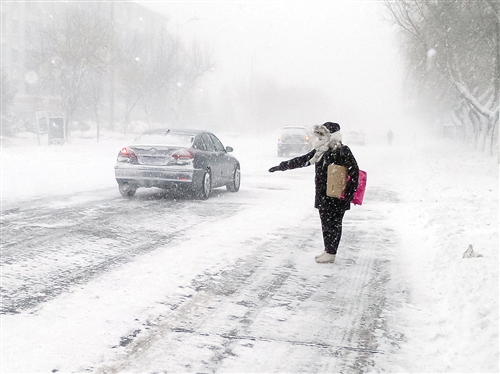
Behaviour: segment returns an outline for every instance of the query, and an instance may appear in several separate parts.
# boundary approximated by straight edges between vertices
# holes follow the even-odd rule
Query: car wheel
[[[228,184],[226,186],[227,190],[233,192],[238,192],[240,187],[241,179],[240,170],[239,166],[235,166],[234,170],[233,175],[232,181]]]
[[[206,200],[210,196],[212,188],[211,177],[211,173],[207,170],[204,174],[202,180],[201,186],[197,192],[196,195],[197,198],[202,200]]]
[[[137,188],[133,186],[128,183],[119,183],[119,191],[122,196],[126,198],[131,198],[136,192]]]

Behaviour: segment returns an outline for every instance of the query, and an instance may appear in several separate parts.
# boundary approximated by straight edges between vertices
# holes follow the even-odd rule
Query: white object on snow
[[[465,253],[463,254],[463,258],[468,258],[483,257],[483,255],[481,254],[476,254],[473,249],[473,245],[472,247],[471,243]]]

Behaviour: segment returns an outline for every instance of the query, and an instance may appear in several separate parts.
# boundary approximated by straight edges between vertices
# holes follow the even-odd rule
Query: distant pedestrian
[[[387,134],[388,141],[388,145],[390,146],[392,145],[393,135],[394,137],[392,130],[388,130],[390,131]]]
[[[342,144],[342,137],[339,124],[327,122],[322,125],[315,126],[313,143],[314,149],[307,154],[282,162],[277,166],[270,168],[268,172],[282,171],[315,165],[315,206],[319,211],[322,228],[324,247],[324,252],[314,258],[319,263],[334,263],[342,233],[342,223],[345,212],[350,209],[350,204],[358,185],[359,169],[356,161],[349,147]],[[327,195],[327,171],[330,164],[340,165],[346,168],[349,179],[345,188],[344,197],[336,198]]]

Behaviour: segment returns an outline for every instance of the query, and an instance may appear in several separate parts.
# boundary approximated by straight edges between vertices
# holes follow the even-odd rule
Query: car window
[[[203,139],[206,146],[207,151],[215,151],[215,147],[211,139],[208,135],[209,134],[202,134]]]
[[[207,148],[204,141],[202,136],[196,136],[194,141],[193,144],[193,148],[205,151],[207,150]]]
[[[179,133],[165,132],[154,133],[146,133],[137,138],[134,142],[134,144],[160,145],[176,146],[187,147],[191,147],[194,139],[194,134]]]
[[[211,138],[215,147],[216,151],[225,152],[225,148],[222,143],[216,136],[212,134],[208,134]]]

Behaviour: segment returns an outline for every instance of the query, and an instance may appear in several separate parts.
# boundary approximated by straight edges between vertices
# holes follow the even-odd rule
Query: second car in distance
[[[281,131],[281,133],[278,139],[277,151],[278,157],[286,156],[291,153],[306,153],[310,151],[312,147],[312,141],[311,134],[308,128],[304,127],[296,126],[285,126]]]

